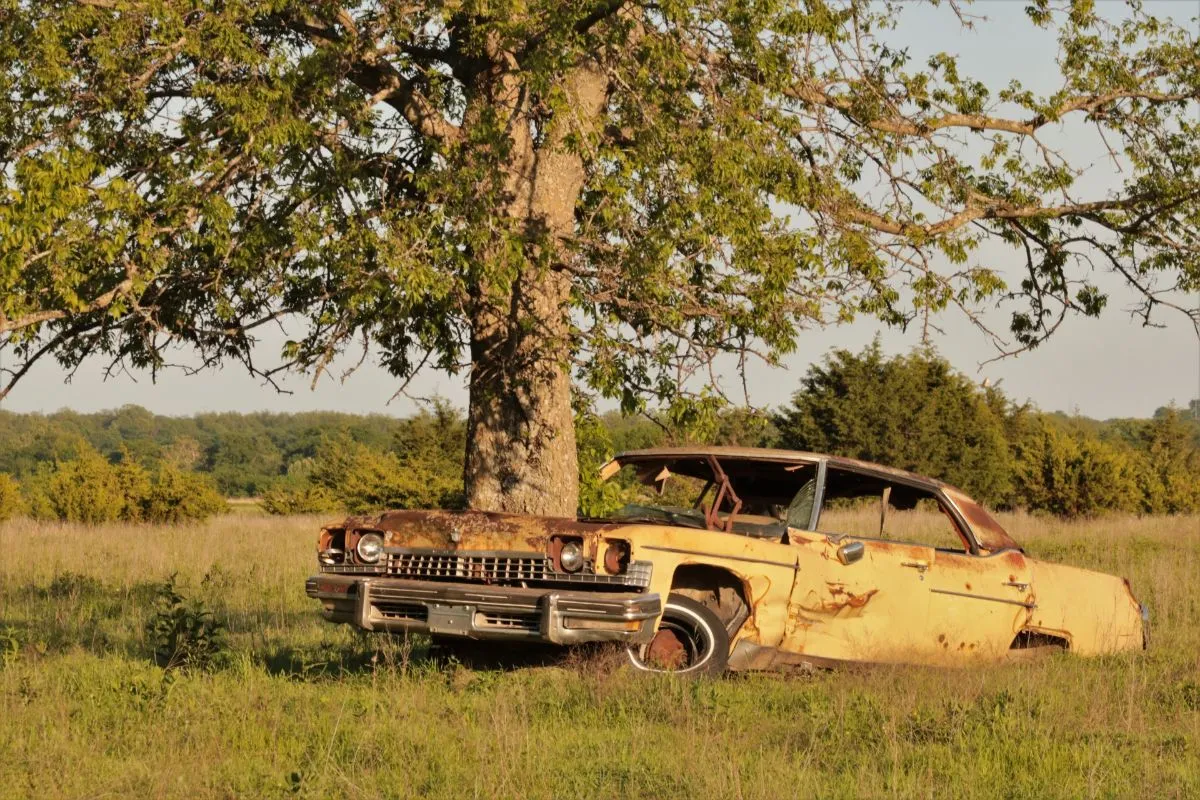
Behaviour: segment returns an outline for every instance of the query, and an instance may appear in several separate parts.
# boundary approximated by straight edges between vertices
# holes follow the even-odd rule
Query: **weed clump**
[[[220,665],[228,653],[224,625],[198,600],[188,600],[179,592],[174,574],[159,586],[154,598],[154,611],[147,623],[147,636],[152,647],[154,661],[165,669],[208,671]]]
[[[6,626],[0,626],[0,669],[7,668],[10,664],[15,663],[20,653],[21,645],[21,640],[18,635],[17,631]]]

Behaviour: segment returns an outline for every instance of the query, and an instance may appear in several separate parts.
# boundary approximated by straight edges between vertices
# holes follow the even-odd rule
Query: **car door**
[[[930,595],[925,573],[935,556],[932,548],[916,544],[884,541],[847,534],[823,536],[815,545],[824,551],[817,574],[798,573],[792,596],[795,630],[803,634],[802,647],[805,654],[833,661],[880,663],[923,661],[928,659],[921,651],[931,650],[926,635]]]
[[[1019,551],[1013,550],[984,555],[937,550],[928,573],[930,597],[928,619],[930,636],[940,650],[938,661],[955,662],[979,657],[992,658],[1003,655],[1027,621],[1034,604],[1030,565]]]

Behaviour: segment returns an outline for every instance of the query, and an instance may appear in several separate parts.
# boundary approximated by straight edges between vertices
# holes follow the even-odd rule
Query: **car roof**
[[[614,457],[609,464],[618,466],[643,461],[714,457],[720,459],[751,462],[794,464],[813,464],[822,461],[835,468],[839,467],[877,476],[895,479],[912,487],[945,494],[970,528],[978,545],[992,551],[1021,548],[995,519],[976,501],[960,489],[935,478],[871,462],[835,455],[803,451],[753,447],[706,445],[651,448],[623,452]],[[602,470],[602,476],[608,468],[607,464]]]
[[[715,457],[723,459],[777,463],[812,463],[823,461],[832,466],[874,473],[900,479],[911,485],[933,489],[954,489],[950,485],[931,477],[871,462],[846,457],[814,452],[755,447],[708,445],[688,445],[690,446],[652,448],[628,451],[618,454],[613,460],[622,464],[638,461],[648,461],[662,459]]]

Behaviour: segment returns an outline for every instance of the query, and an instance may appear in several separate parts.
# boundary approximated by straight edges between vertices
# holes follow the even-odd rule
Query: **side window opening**
[[[823,533],[842,534],[923,545],[950,552],[966,552],[967,548],[953,520],[932,492],[872,475],[829,467],[826,473],[824,498],[817,530]]]

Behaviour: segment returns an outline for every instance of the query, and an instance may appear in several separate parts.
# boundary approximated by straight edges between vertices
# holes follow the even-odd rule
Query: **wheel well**
[[[743,581],[729,570],[711,565],[692,564],[677,567],[672,579],[671,592],[684,595],[708,607],[722,620],[731,639],[750,616],[752,610]]]
[[[1023,630],[1018,632],[1010,646],[1010,650],[1019,650],[1049,647],[1056,647],[1065,650],[1070,650],[1069,640],[1063,637],[1032,630]]]

